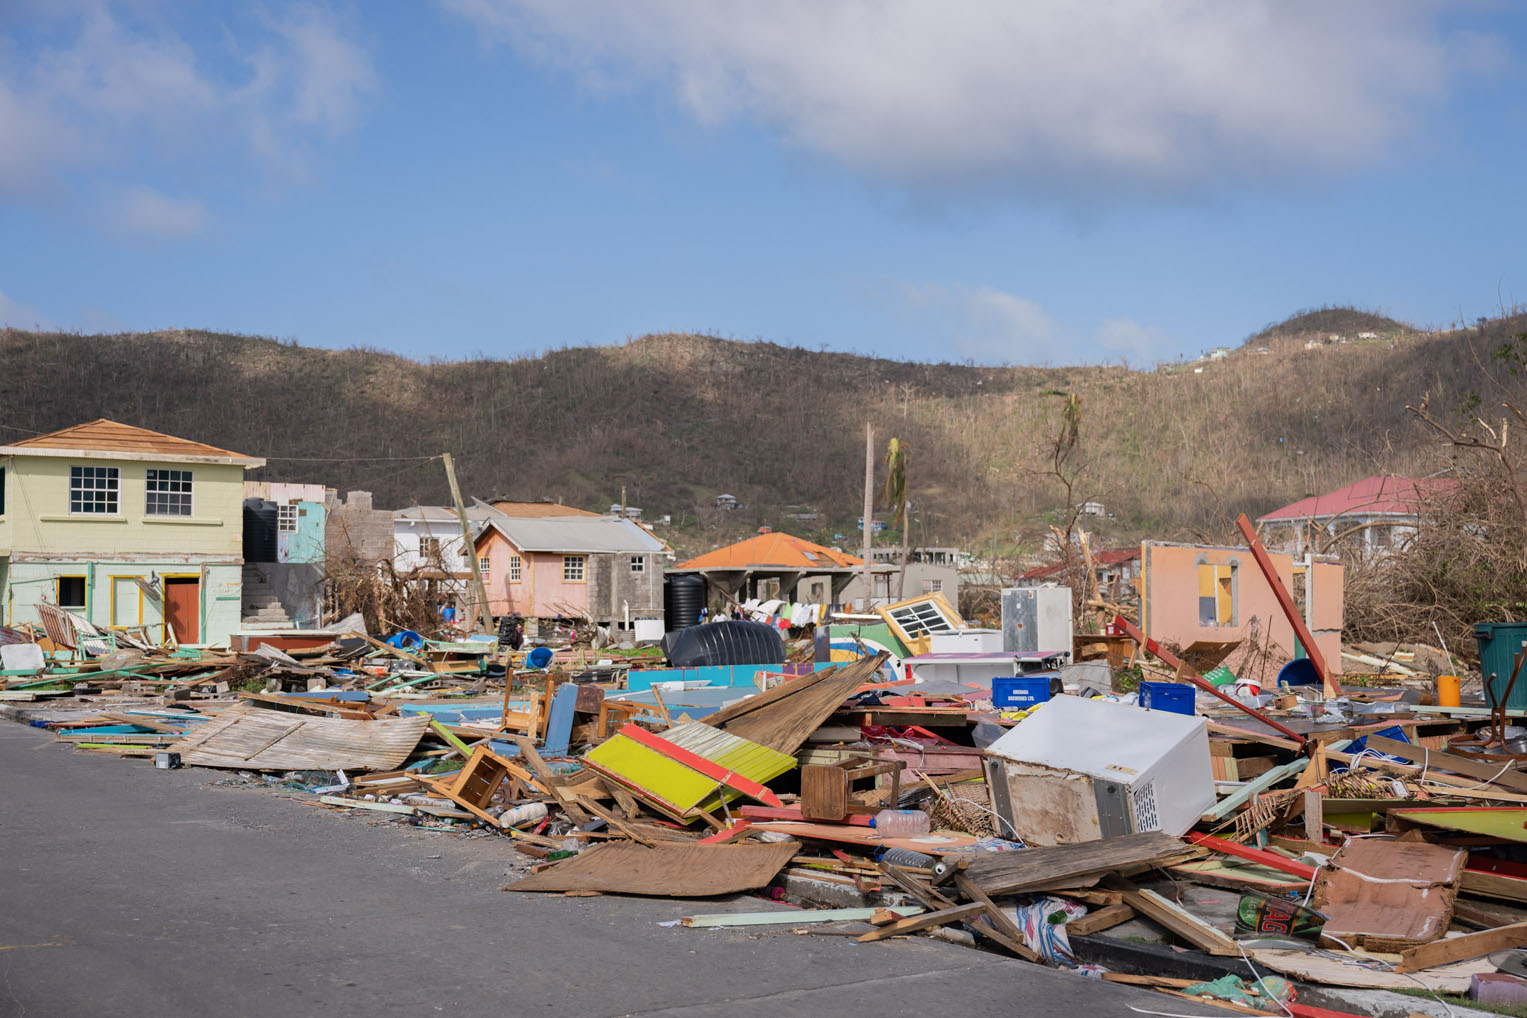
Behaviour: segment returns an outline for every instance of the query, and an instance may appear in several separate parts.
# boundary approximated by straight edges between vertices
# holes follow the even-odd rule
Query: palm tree
[[[899,554],[899,570],[897,600],[903,599],[908,556],[909,537],[907,485],[907,470],[909,446],[893,436],[889,442],[887,452],[883,462],[887,472],[881,498],[892,519],[900,517],[901,525],[901,546]]]

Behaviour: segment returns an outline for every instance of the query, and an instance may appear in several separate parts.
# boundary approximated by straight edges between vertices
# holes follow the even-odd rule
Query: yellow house
[[[99,627],[169,626],[181,643],[226,643],[240,625],[243,476],[246,469],[264,466],[265,460],[103,419],[0,447],[0,611],[8,625],[38,621],[37,604],[52,604],[83,615]]]

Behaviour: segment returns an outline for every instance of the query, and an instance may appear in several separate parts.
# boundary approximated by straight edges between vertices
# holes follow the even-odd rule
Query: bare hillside
[[[1420,334],[1398,325],[1375,338],[1318,344],[1251,342],[1226,358],[1141,372],[1113,366],[1043,369],[909,363],[688,335],[650,335],[617,347],[565,349],[518,360],[420,363],[373,350],[322,350],[260,338],[199,332],[105,335],[0,332],[6,372],[0,379],[0,423],[12,439],[103,416],[271,458],[262,476],[373,490],[382,506],[446,499],[439,463],[405,459],[451,450],[470,494],[555,498],[600,508],[626,496],[650,515],[673,514],[680,549],[705,548],[766,524],[829,539],[851,535],[859,509],[865,419],[873,421],[880,443],[894,434],[911,444],[915,541],[1035,546],[1062,495],[1045,469],[1064,393],[1082,401],[1083,492],[1104,502],[1115,518],[1099,523],[1102,541],[1218,532],[1226,515],[1269,508],[1376,472],[1429,473],[1446,466],[1439,446],[1402,409],[1428,392],[1449,408],[1478,387],[1477,363],[1527,322],[1502,319],[1463,332]],[[1266,333],[1290,336],[1336,331],[1334,324],[1294,320]],[[737,495],[748,508],[723,514],[712,506],[721,491]],[[1343,322],[1344,333],[1378,332],[1365,317]],[[818,520],[787,519],[785,512],[819,512]]]

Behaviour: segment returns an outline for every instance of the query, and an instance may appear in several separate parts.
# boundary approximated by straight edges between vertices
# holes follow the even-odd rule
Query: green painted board
[[[1527,808],[1506,807],[1502,808],[1481,807],[1477,808],[1451,808],[1390,810],[1391,816],[1412,822],[1444,829],[1527,843]]]

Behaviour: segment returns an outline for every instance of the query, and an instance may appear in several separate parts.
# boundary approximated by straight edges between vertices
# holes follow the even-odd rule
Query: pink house
[[[668,546],[632,520],[592,516],[567,516],[544,518],[519,518],[500,515],[491,516],[474,542],[491,609],[495,617],[517,613],[528,618],[569,618],[587,616],[597,622],[624,627],[637,619],[662,618],[663,566],[671,556]]]
[[[1295,656],[1296,633],[1283,614],[1273,591],[1247,548],[1200,546],[1147,541],[1141,546],[1141,572],[1137,585],[1141,598],[1141,629],[1151,638],[1186,651],[1195,643],[1214,644],[1241,643],[1223,662],[1240,677],[1273,682],[1280,667]],[[1268,553],[1283,586],[1289,590],[1333,675],[1340,674],[1343,614],[1344,570],[1337,560],[1315,557],[1299,560],[1286,553]]]

